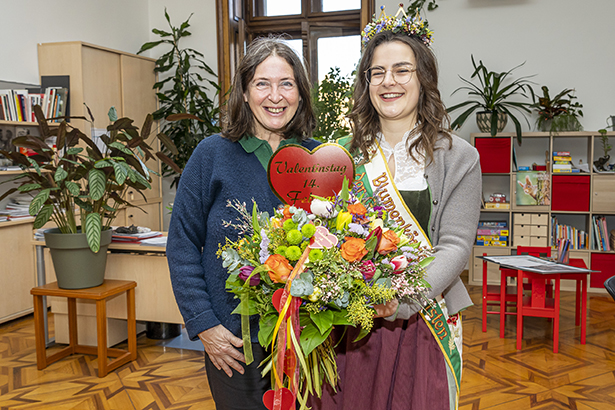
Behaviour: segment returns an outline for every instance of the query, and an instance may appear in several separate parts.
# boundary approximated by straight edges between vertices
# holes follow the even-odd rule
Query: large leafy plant
[[[540,87],[544,95],[536,99],[533,106],[538,112],[537,129],[544,131],[556,132],[563,131],[581,131],[583,128],[579,121],[578,117],[582,117],[583,113],[581,109],[583,105],[576,101],[572,101],[577,98],[574,94],[575,89],[565,89],[553,97],[551,97],[547,86]]]
[[[143,44],[137,55],[163,44],[169,49],[156,60],[155,72],[165,77],[153,85],[160,103],[160,108],[153,113],[154,120],[166,120],[162,126],[162,131],[175,143],[176,151],[164,146],[163,150],[180,168],[179,172],[169,167],[163,167],[163,176],[169,176],[181,173],[192,153],[200,141],[210,135],[220,132],[219,107],[207,94],[208,88],[203,84],[209,84],[215,91],[215,99],[220,90],[215,72],[203,61],[203,54],[191,48],[181,48],[180,44],[181,40],[191,35],[189,21],[192,15],[178,27],[174,27],[165,8],[165,16],[171,31],[160,30],[155,28],[151,31],[160,37],[160,40]]]
[[[5,191],[0,200],[15,192],[30,193],[33,197],[29,210],[30,215],[35,216],[34,229],[42,228],[49,221],[55,222],[61,233],[78,233],[83,229],[91,251],[99,252],[101,231],[109,229],[121,206],[135,206],[126,200],[125,192],[129,188],[143,195],[142,191],[150,188],[151,174],[155,173],[144,164],[147,160],[153,158],[152,149],[146,141],[151,134],[153,119],[149,113],[141,129],[133,125],[133,120],[126,118],[117,119],[107,127],[107,133],[99,138],[101,143],[97,145],[91,138],[64,120],[58,126],[49,126],[39,105],[34,108],[41,136],[28,135],[15,138],[12,142],[15,146],[30,149],[29,156],[18,152],[0,151],[5,156],[23,169],[22,173],[7,181],[19,181],[19,186]],[[163,134],[155,135],[170,151],[174,144]],[[162,153],[157,151],[156,156],[172,167],[177,167]],[[45,141],[55,136],[58,149],[52,148]],[[72,117],[94,122],[90,112],[90,118]]]
[[[350,130],[349,122],[346,118],[352,107],[352,100],[353,86],[350,79],[341,75],[339,67],[332,67],[321,82],[313,88],[312,92],[315,111],[318,119],[316,128],[313,133],[314,138],[324,142],[334,142],[338,139],[349,134]]]
[[[532,102],[510,101],[514,97],[529,98],[528,93],[534,100],[534,91],[529,80],[530,76],[526,76],[510,81],[510,76],[514,70],[525,64],[525,62],[507,71],[498,73],[488,70],[480,59],[478,66],[472,54],[472,62],[474,70],[469,80],[459,76],[462,81],[468,85],[455,89],[452,94],[462,90],[467,90],[470,99],[463,102],[447,108],[448,113],[461,108],[467,107],[451,124],[452,129],[459,129],[473,112],[477,110],[493,114],[504,113],[510,117],[514,124],[518,140],[521,144],[522,136],[521,124],[511,110],[519,111],[530,126],[525,114],[530,114],[533,107]],[[497,115],[491,115],[491,127],[490,132],[493,137],[497,134]]]

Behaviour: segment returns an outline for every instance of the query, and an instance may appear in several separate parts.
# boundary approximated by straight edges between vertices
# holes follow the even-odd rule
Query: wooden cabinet
[[[76,120],[74,125],[90,136],[92,127],[96,129],[106,129],[109,122],[107,113],[112,105],[116,109],[119,117],[127,117],[133,119],[136,126],[141,127],[148,113],[153,113],[157,108],[156,95],[152,87],[156,81],[155,60],[132,54],[80,42],[61,42],[38,44],[39,72],[40,76],[63,75],[70,75],[70,112],[72,116],[86,116],[86,103],[95,119],[93,126],[82,120]],[[129,225],[135,221],[154,230],[162,230],[162,189],[159,176],[152,175],[152,189],[144,191],[146,199],[137,194],[127,193],[129,201],[146,210],[147,214],[137,209],[127,209],[121,212],[114,225]],[[161,168],[159,160],[150,160],[145,164],[160,175]],[[148,142],[155,150],[159,149],[158,142],[154,136]]]
[[[33,299],[29,292],[32,287],[36,286],[35,253],[31,244],[33,233],[33,218],[28,218],[11,221],[0,222],[0,260],[2,264],[0,271],[0,287],[2,295],[0,299],[0,324],[33,312]]]
[[[515,134],[503,133],[493,137],[488,134],[471,134],[471,141],[480,153],[483,170],[483,196],[487,201],[490,195],[504,193],[510,204],[507,208],[481,209],[481,221],[505,221],[509,230],[508,246],[475,246],[469,266],[469,283],[475,285],[482,284],[482,261],[474,257],[485,253],[492,255],[516,254],[516,246],[556,246],[557,237],[553,220],[587,234],[587,240],[571,252],[572,257],[585,259],[587,266],[602,272],[591,275],[590,290],[603,290],[604,279],[615,274],[615,251],[599,251],[597,247],[597,233],[592,222],[594,217],[604,217],[609,231],[615,229],[615,173],[598,172],[591,166],[603,153],[601,147],[601,135],[597,132],[562,132],[556,135],[540,132],[524,133],[522,144],[518,144]],[[550,202],[542,205],[518,205],[516,196],[519,186],[517,167],[534,165],[547,170]],[[578,172],[572,173],[552,172],[553,152],[569,152],[575,167],[589,164],[589,172]],[[609,144],[615,144],[615,132],[608,132]],[[488,272],[489,279],[495,279],[494,272]],[[561,288],[567,288],[565,282]],[[575,289],[571,283],[570,289]]]

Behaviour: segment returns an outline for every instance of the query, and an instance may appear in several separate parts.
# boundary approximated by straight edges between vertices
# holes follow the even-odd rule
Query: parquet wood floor
[[[488,332],[482,334],[480,314],[480,287],[469,286],[475,305],[464,312],[464,369],[460,410],[501,409],[521,410],[538,409],[615,410],[615,302],[606,294],[589,294],[587,345],[580,345],[580,329],[574,326],[574,292],[562,292],[562,306],[559,353],[553,355],[551,326],[546,319],[526,318],[522,351],[516,351],[514,318],[508,318],[505,339],[499,339],[497,315],[488,315]],[[159,341],[147,339],[144,333],[138,337],[138,360],[120,368],[101,379],[96,376],[96,356],[72,355],[40,371],[36,370],[36,357],[32,316],[0,325],[0,410],[48,409],[69,410],[134,410],[214,410],[204,367],[203,352],[163,347]],[[53,332],[53,319],[51,314],[50,328]]]

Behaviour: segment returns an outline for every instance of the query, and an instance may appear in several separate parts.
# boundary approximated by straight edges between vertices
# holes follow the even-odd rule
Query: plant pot
[[[60,233],[59,228],[52,228],[44,232],[46,245],[50,250],[58,285],[61,289],[81,289],[99,286],[103,284],[107,258],[107,250],[112,238],[112,229],[101,232],[101,245],[98,253],[92,252],[88,245],[86,235],[82,233],[70,234]]]
[[[491,133],[491,120],[492,112],[478,112],[476,115],[476,120],[479,130],[484,133]],[[507,113],[497,113],[498,117],[497,124],[497,131],[498,133],[502,132],[507,122]]]

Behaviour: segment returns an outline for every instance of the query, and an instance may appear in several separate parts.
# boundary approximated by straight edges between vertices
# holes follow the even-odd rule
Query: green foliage
[[[602,148],[604,153],[604,157],[608,157],[608,152],[612,149],[612,145],[609,144],[609,139],[607,135],[607,130],[605,129],[601,129],[597,131],[601,134],[601,138]]]
[[[407,9],[407,15],[412,16],[419,14],[423,11],[426,3],[427,3],[427,10],[432,11],[438,8],[437,0],[415,0],[411,2]]]
[[[493,113],[506,113],[514,123],[518,141],[521,143],[522,137],[521,123],[510,110],[513,109],[521,113],[529,124],[525,115],[531,113],[532,103],[528,102],[510,101],[510,98],[521,96],[528,99],[528,92],[534,100],[534,92],[531,86],[530,76],[521,77],[511,82],[506,81],[514,70],[525,64],[525,62],[505,72],[496,73],[488,70],[481,60],[477,66],[472,54],[473,73],[470,78],[478,80],[478,85],[460,76],[460,79],[468,85],[460,87],[453,91],[452,95],[461,90],[467,90],[471,99],[447,108],[448,113],[463,107],[468,107],[451,124],[452,129],[459,129],[470,115],[477,110]],[[497,115],[491,115],[491,135],[495,136],[497,132]]]
[[[537,128],[542,131],[548,131],[554,133],[561,131],[581,131],[583,128],[579,121],[578,117],[582,117],[583,113],[581,109],[584,106],[578,102],[572,102],[577,97],[573,95],[575,89],[565,89],[552,98],[550,96],[549,90],[547,86],[542,86],[543,96],[537,99],[532,106],[538,111]]]
[[[7,182],[20,180],[20,187],[9,189],[0,200],[15,192],[29,192],[34,198],[29,209],[30,215],[35,216],[34,229],[42,228],[50,220],[55,223],[62,233],[78,233],[80,225],[85,231],[90,249],[95,252],[99,251],[101,231],[109,228],[121,206],[134,206],[125,199],[127,188],[142,194],[141,190],[150,189],[151,174],[156,173],[145,165],[146,161],[154,157],[150,147],[145,141],[150,137],[152,114],[148,115],[140,131],[129,118],[120,118],[107,127],[107,134],[100,136],[101,144],[95,144],[90,138],[65,120],[57,126],[49,126],[39,105],[34,110],[39,126],[41,136],[28,135],[16,138],[11,142],[17,147],[29,148],[35,153],[31,157],[17,152],[0,151],[4,156],[20,166],[25,171]],[[51,149],[45,140],[55,136],[58,149]],[[176,166],[159,153],[155,154],[170,166]],[[93,122],[93,118],[71,117]],[[158,137],[165,144],[169,144],[160,133]],[[77,223],[76,214],[80,214],[81,222]],[[166,145],[169,150],[173,149],[173,145]],[[76,144],[87,146],[85,150]]]
[[[314,87],[312,91],[314,106],[318,120],[317,127],[313,133],[313,137],[318,140],[324,142],[335,142],[337,139],[350,134],[350,127],[346,117],[352,107],[352,101],[353,85],[350,78],[340,75],[340,67],[332,67],[320,84]]]
[[[219,108],[207,94],[208,88],[202,84],[207,83],[215,90],[214,100],[219,94],[220,90],[215,72],[205,63],[203,54],[191,48],[181,48],[179,43],[182,39],[191,35],[189,20],[192,15],[177,28],[172,25],[169,15],[165,8],[165,17],[171,30],[170,32],[157,29],[151,31],[160,37],[160,40],[143,44],[137,55],[160,45],[166,45],[170,49],[157,59],[155,71],[160,75],[168,73],[167,77],[154,84],[161,107],[153,113],[154,120],[166,119],[161,129],[173,142],[177,149],[171,150],[165,148],[163,152],[169,157],[183,170],[193,151],[201,140],[210,135],[220,132]],[[169,167],[163,167],[163,175],[167,176],[182,173]]]

